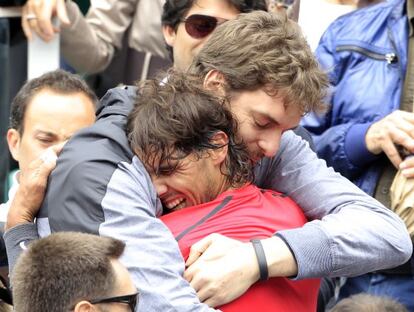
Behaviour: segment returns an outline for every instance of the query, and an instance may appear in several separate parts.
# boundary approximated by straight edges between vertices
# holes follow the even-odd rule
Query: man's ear
[[[21,136],[18,130],[12,128],[8,130],[7,135],[7,141],[10,152],[15,160],[18,162],[19,160],[19,154],[20,146]]]
[[[176,32],[174,28],[170,26],[166,25],[163,25],[162,28],[163,35],[166,42],[170,47],[173,47],[175,42],[176,36]]]
[[[75,307],[73,311],[76,312],[94,312],[98,311],[94,306],[94,305],[87,301],[84,300],[79,302],[75,305]]]
[[[210,140],[210,144],[211,143],[217,146],[221,146],[222,147],[218,148],[212,150],[210,155],[213,160],[213,164],[221,165],[225,160],[227,156],[228,152],[228,144],[229,140],[227,135],[222,131],[217,131]]]
[[[208,72],[204,79],[203,85],[205,89],[215,92],[218,92],[220,96],[225,96],[225,83],[226,83],[225,79],[223,75],[220,71],[213,69]]]

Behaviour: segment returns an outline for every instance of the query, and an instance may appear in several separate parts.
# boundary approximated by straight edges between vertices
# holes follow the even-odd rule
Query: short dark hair
[[[56,70],[42,75],[42,76],[27,81],[19,91],[13,100],[11,107],[10,122],[10,127],[15,129],[22,133],[23,133],[24,120],[27,107],[33,97],[41,91],[47,89],[57,93],[67,94],[78,93],[82,93],[89,98],[95,107],[97,106],[98,100],[95,94],[88,86],[84,80],[80,76],[61,70]]]
[[[351,296],[340,301],[334,306],[330,312],[408,312],[408,310],[400,303],[388,297],[384,297],[376,296],[364,293]]]
[[[227,99],[215,95],[202,87],[199,79],[175,70],[169,70],[167,81],[149,80],[140,85],[136,104],[128,119],[127,130],[128,136],[132,149],[139,154],[143,163],[157,174],[158,170],[154,157],[158,157],[158,163],[182,159],[191,154],[201,157],[213,149],[217,149],[223,146],[211,142],[213,135],[220,131],[224,132],[228,138],[228,156],[221,169],[229,184],[233,186],[239,186],[252,180],[252,165],[245,145],[236,139],[237,123],[229,109]]]
[[[40,312],[45,311],[54,312],[69,311],[71,307],[81,300],[89,300],[112,295],[117,279],[111,261],[119,258],[124,250],[124,243],[116,239],[89,234],[70,232],[59,232],[31,243],[28,249],[19,258],[11,275],[11,281],[13,288],[13,301],[15,310],[22,312]]]
[[[176,29],[178,24],[184,17],[193,5],[197,0],[167,0],[163,7],[163,11],[161,19],[163,26],[169,26],[174,29]],[[237,9],[241,13],[247,13],[256,10],[260,10],[267,11],[267,6],[265,0],[221,0],[226,1]],[[168,51],[172,60],[172,49],[169,45],[165,45]]]
[[[327,75],[321,68],[302,33],[300,27],[294,22],[288,19],[285,14],[273,14],[261,11],[256,11],[245,14],[241,14],[235,19],[219,25],[205,44],[194,58],[193,62],[189,69],[191,73],[204,77],[209,71],[216,70],[223,74],[227,93],[231,95],[232,91],[253,90],[264,87],[274,95],[279,95],[284,99],[285,105],[294,104],[304,113],[311,111],[321,112],[327,107],[324,103],[329,83]]]

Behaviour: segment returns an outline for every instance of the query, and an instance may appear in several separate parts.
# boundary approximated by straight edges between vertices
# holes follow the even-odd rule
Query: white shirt
[[[13,199],[17,191],[19,184],[18,180],[17,179],[17,175],[19,171],[16,171],[13,175],[12,180],[12,184],[9,190],[8,195],[8,200],[6,203],[0,204],[0,222],[5,222],[7,221],[7,217],[11,202]]]

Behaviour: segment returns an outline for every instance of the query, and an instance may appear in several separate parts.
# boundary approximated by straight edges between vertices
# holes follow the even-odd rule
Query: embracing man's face
[[[215,151],[209,151],[199,155],[193,153],[183,158],[177,159],[172,159],[159,163],[155,157],[155,164],[150,166],[146,165],[145,166],[149,174],[164,208],[168,211],[174,211],[208,202],[216,198],[222,192],[226,179],[220,168],[223,161],[214,156]],[[156,172],[152,168],[156,168]]]
[[[239,125],[238,135],[247,146],[250,158],[255,163],[264,157],[271,157],[275,156],[279,148],[282,134],[286,131],[296,127],[298,125],[302,115],[301,111],[297,106],[293,105],[286,106],[283,100],[283,98],[269,94],[264,87],[251,91],[242,91],[232,92],[230,96],[230,108]]]

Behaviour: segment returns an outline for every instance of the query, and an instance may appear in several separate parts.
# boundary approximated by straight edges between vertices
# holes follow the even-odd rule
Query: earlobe
[[[205,89],[212,91],[217,92],[222,96],[225,96],[225,80],[223,74],[217,70],[213,69],[215,70],[210,70],[206,75],[204,79],[203,85]]]
[[[79,302],[75,305],[75,306],[73,310],[75,312],[93,312],[97,311],[94,306],[89,302],[84,300]]]
[[[164,38],[168,46],[173,47],[175,42],[176,34],[176,32],[174,28],[170,26],[166,25],[167,26],[162,26],[162,30]]]
[[[14,159],[14,160],[19,161],[19,150],[21,138],[20,134],[18,130],[11,128],[13,129],[9,129],[7,133],[7,141],[10,152],[12,155]]]

